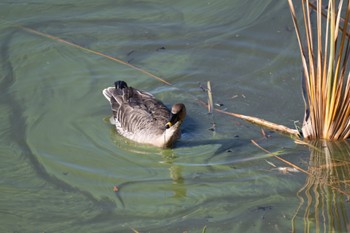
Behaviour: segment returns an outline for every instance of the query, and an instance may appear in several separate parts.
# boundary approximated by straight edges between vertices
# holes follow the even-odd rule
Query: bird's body
[[[113,114],[111,118],[111,123],[115,125],[118,133],[129,139],[140,143],[153,145],[159,147],[171,147],[176,139],[180,137],[180,126],[184,119],[186,114],[186,110],[184,104],[175,104],[171,111],[160,101],[156,99],[152,94],[130,87],[123,81],[115,81],[115,87],[109,87],[103,90],[103,93],[107,100],[110,102]]]

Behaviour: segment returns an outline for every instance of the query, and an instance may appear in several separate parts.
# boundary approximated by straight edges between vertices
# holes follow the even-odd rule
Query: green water
[[[168,1],[35,1],[0,1],[0,159],[0,232],[201,232],[206,225],[206,232],[304,232],[305,208],[296,193],[305,185],[307,175],[300,173],[281,174],[266,161],[282,166],[286,165],[266,154],[250,142],[251,138],[270,151],[283,151],[283,157],[307,170],[310,153],[307,147],[295,144],[290,138],[269,132],[271,137],[264,139],[259,128],[233,118],[219,114],[209,115],[197,100],[206,100],[206,94],[200,87],[211,81],[215,103],[224,104],[220,108],[233,112],[256,116],[292,127],[294,121],[303,119],[303,104],[300,92],[300,63],[297,44],[287,2],[270,0]],[[188,117],[184,124],[182,137],[173,149],[165,150],[138,145],[120,137],[107,121],[112,111],[100,91],[117,80],[125,80],[129,85],[149,91],[169,106],[176,101],[186,103]],[[28,32],[19,26],[34,29],[123,60],[155,74],[172,83],[172,87],[129,67],[64,43]],[[214,120],[216,124],[216,132],[208,130]],[[340,229],[348,222],[347,217],[339,218],[342,223]],[[343,213],[349,213],[347,202],[343,205]],[[323,227],[330,230],[333,226],[328,221]],[[117,192],[112,191],[114,186],[119,187]],[[335,199],[344,200],[335,193]]]

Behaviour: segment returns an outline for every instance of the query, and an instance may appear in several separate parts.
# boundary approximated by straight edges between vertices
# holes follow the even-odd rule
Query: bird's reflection
[[[124,138],[117,133],[113,127],[111,130],[111,135],[119,151],[123,151],[127,154],[131,153],[137,156],[160,154],[160,161],[169,171],[169,176],[150,180],[146,179],[129,181],[122,183],[118,186],[120,190],[125,189],[127,186],[143,184],[147,183],[156,185],[160,184],[164,184],[166,189],[172,193],[171,198],[185,198],[187,194],[186,185],[186,179],[182,174],[185,167],[181,164],[177,163],[178,159],[178,149],[182,150],[183,149],[187,150],[190,149],[194,151],[198,148],[204,146],[211,150],[207,157],[203,161],[203,166],[206,166],[210,171],[211,167],[210,164],[212,159],[224,153],[224,152],[239,151],[247,145],[250,144],[249,140],[241,140],[236,138],[230,139],[220,139],[212,140],[214,139],[192,140],[179,140],[175,145],[175,149],[161,149],[138,144]],[[126,155],[121,158],[139,166],[138,161],[134,160],[132,156],[129,159]],[[116,192],[116,196],[125,208],[123,200],[121,196],[121,192]]]
[[[174,164],[175,160],[176,160],[176,156],[174,151],[170,149],[166,150],[161,151],[162,157],[162,163],[168,164],[169,166],[169,175],[172,181],[172,185],[171,187],[173,194],[172,198],[181,198],[186,197],[186,186],[184,182],[185,180],[182,175],[182,167],[183,166]]]

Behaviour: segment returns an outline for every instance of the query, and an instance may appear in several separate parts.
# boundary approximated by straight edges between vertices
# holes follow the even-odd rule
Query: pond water
[[[281,157],[307,170],[317,160],[306,145],[297,145],[292,139],[266,130],[268,137],[264,137],[260,128],[219,113],[210,114],[197,100],[207,101],[206,82],[211,81],[214,102],[227,111],[255,116],[293,128],[295,121],[302,120],[304,108],[300,89],[300,65],[299,52],[287,1],[268,0],[164,1],[155,0],[143,1],[73,1],[29,0],[25,1],[1,1],[0,6],[0,145],[1,165],[0,232],[297,232],[335,229],[335,232],[346,232],[350,213],[344,190],[327,183],[312,189],[313,175],[301,172],[282,173],[272,165],[283,167],[289,166],[250,143],[252,139],[271,152],[278,152]],[[110,106],[101,93],[102,89],[112,85],[115,80],[124,80],[131,86],[151,92],[168,106],[176,102],[186,103],[188,116],[183,126],[182,136],[173,149],[163,150],[130,142],[118,135],[108,121],[111,114]],[[167,85],[133,68],[63,42],[58,38],[122,60],[161,77],[173,86]],[[28,28],[54,36],[50,38],[33,33]],[[335,154],[348,154],[347,150],[337,149]],[[215,131],[210,131],[213,121],[216,126]],[[330,208],[323,211],[321,202]]]

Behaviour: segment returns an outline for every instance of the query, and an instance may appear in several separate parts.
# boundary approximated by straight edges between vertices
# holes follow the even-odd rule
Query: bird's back
[[[130,139],[143,143],[148,143],[147,140],[155,140],[155,138],[159,137],[164,133],[166,124],[170,115],[170,112],[162,102],[154,98],[154,96],[146,92],[127,86],[119,87],[116,84],[116,87],[110,87],[105,89],[103,93],[106,97],[110,101],[113,113],[113,118],[117,129],[120,134]]]

